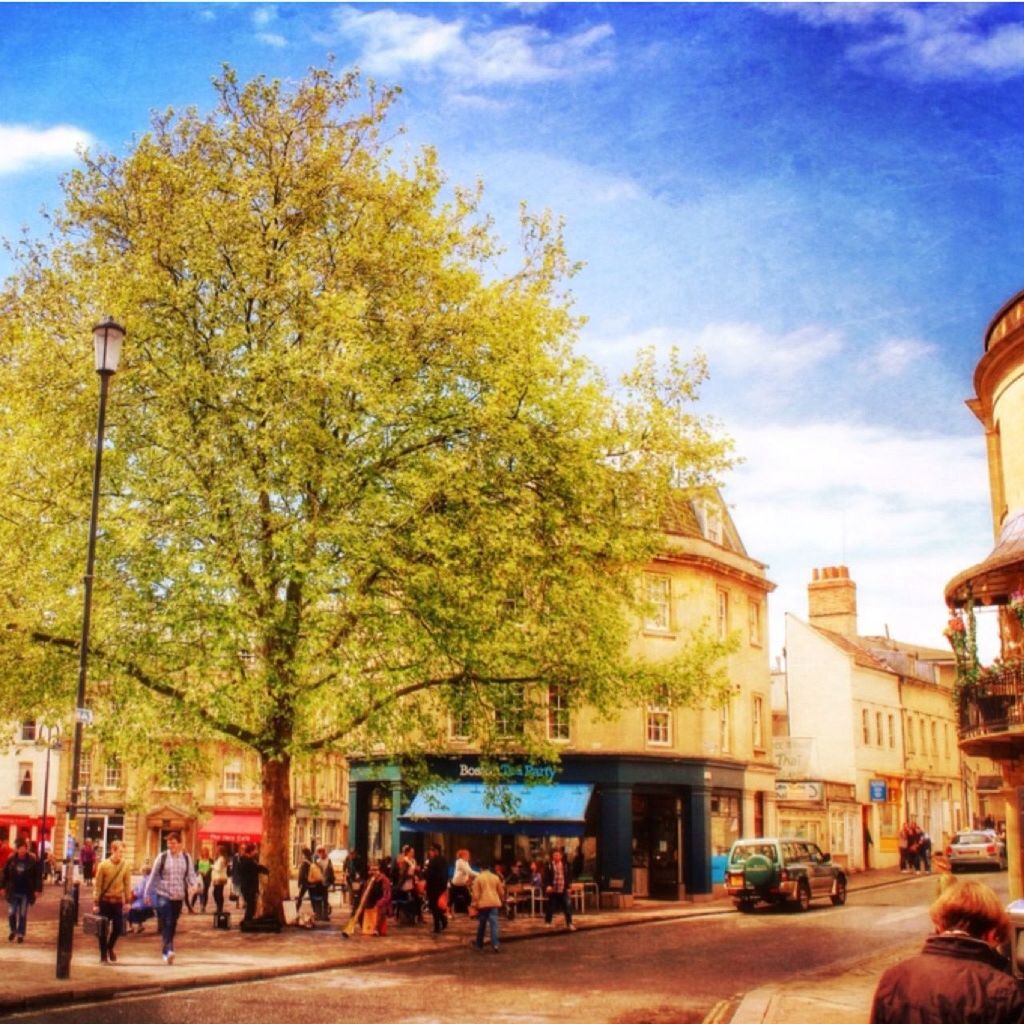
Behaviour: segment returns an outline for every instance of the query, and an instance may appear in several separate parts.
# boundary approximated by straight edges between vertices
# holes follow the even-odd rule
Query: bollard
[[[60,900],[58,925],[57,948],[56,979],[69,979],[73,948],[74,930],[76,922],[76,915],[77,907],[76,902],[70,895],[63,895]]]
[[[80,882],[76,881],[72,888],[72,894],[74,910],[73,915],[73,922],[74,926],[77,926],[79,922],[80,900]]]

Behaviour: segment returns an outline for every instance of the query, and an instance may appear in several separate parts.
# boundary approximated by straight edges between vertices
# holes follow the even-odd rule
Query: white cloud
[[[925,342],[915,339],[889,339],[878,344],[870,356],[870,360],[878,374],[885,376],[900,376],[917,363],[936,354],[936,347]]]
[[[907,434],[886,425],[870,426],[826,418],[827,404],[815,420],[785,425],[757,421],[756,413],[744,424],[728,424],[745,462],[730,474],[725,492],[750,555],[769,564],[769,577],[779,585],[769,602],[773,651],[783,644],[782,617],[788,611],[806,619],[806,587],[814,568],[846,563],[858,585],[861,633],[882,633],[887,625],[895,638],[942,647],[945,621],[943,587],[958,572],[984,557],[990,523],[987,496],[987,465],[982,437],[957,437],[938,434]]]
[[[14,124],[0,124],[0,173],[13,173],[39,163],[58,162],[68,162],[75,156],[76,150],[92,143],[93,139],[87,132],[69,125],[58,125],[50,128],[40,129]]]
[[[255,37],[261,42],[275,48],[285,48],[288,44],[287,39],[282,35],[278,33],[262,32],[258,32]]]
[[[465,84],[483,85],[542,82],[609,67],[612,61],[606,44],[614,32],[606,23],[585,29],[567,37],[558,37],[531,24],[489,29],[476,29],[464,20],[443,21],[435,17],[388,10],[364,10],[343,6],[334,13],[335,24],[342,35],[355,38],[363,47],[357,62],[370,73],[393,76],[413,70],[436,72]]]
[[[276,8],[264,6],[255,9],[252,15],[253,24],[258,27],[263,27],[276,20],[277,16]]]
[[[847,31],[859,37],[847,45],[847,56],[856,63],[870,67],[879,67],[900,77],[918,81],[980,78],[1002,80],[1020,75],[1024,70],[1024,24],[1017,22],[994,23],[987,4],[859,4],[838,3],[765,5],[763,9],[793,14],[805,23]]]

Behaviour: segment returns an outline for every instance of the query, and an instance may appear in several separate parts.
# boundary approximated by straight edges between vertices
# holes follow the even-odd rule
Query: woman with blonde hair
[[[872,1007],[871,1024],[913,1024],[924,1020],[932,1024],[1009,1024],[1024,1021],[1024,997],[1000,949],[1010,941],[1010,922],[1006,912],[992,888],[975,881],[951,881],[932,905],[929,913],[936,928],[919,954],[887,970],[878,983]]]
[[[471,867],[469,849],[459,849],[456,854],[456,859],[451,880],[450,893],[450,909],[452,913],[468,913],[471,901],[471,885],[478,873]]]

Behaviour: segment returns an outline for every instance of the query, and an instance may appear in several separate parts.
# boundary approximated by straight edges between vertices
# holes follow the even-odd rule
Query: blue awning
[[[501,787],[515,799],[515,808],[510,817],[492,802],[487,801],[485,785],[480,783],[460,783],[441,790],[434,789],[417,795],[405,814],[398,817],[404,830],[422,832],[513,833],[535,836],[582,836],[584,832],[584,818],[593,789],[591,784],[508,784]]]

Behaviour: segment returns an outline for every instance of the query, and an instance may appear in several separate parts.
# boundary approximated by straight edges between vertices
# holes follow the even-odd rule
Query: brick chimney
[[[847,566],[831,566],[813,570],[813,577],[808,586],[808,611],[810,624],[824,628],[849,637],[857,636],[857,617],[856,584],[851,580]]]

